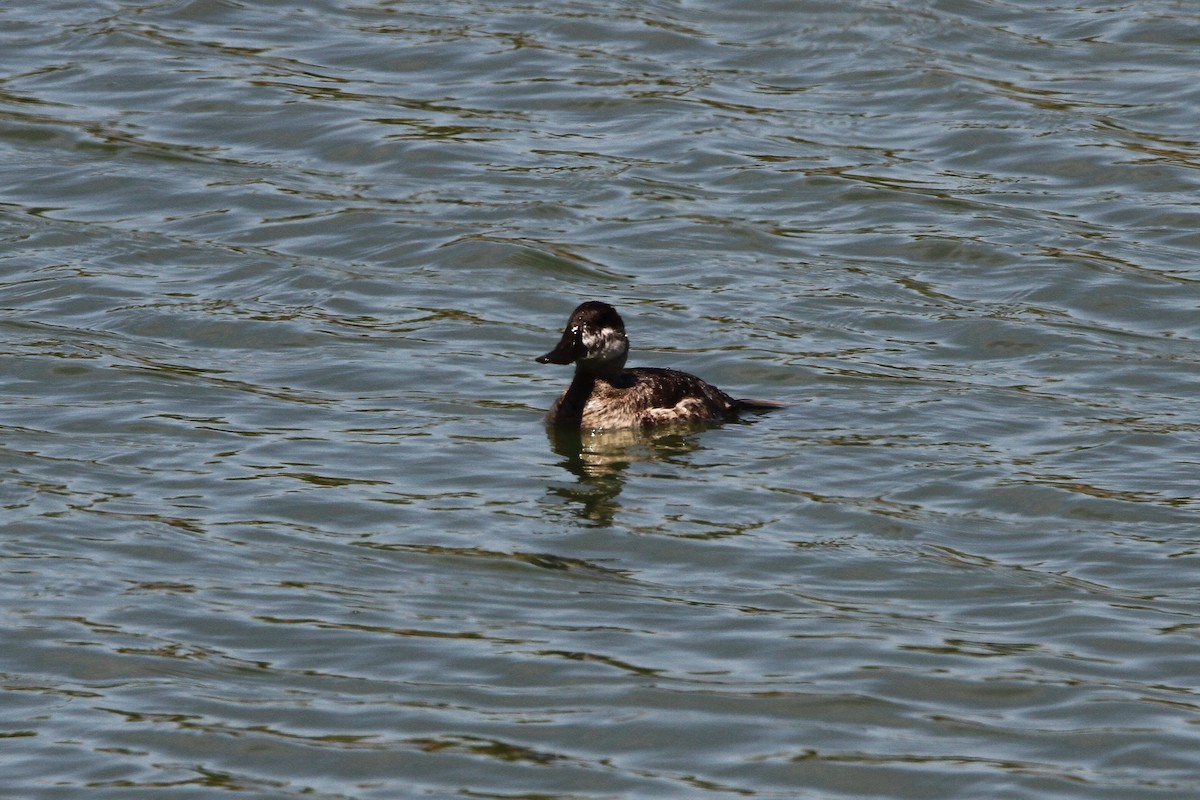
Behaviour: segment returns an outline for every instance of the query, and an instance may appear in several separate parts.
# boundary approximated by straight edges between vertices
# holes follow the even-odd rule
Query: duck
[[[539,364],[576,365],[572,382],[550,407],[544,421],[550,428],[596,431],[630,428],[651,428],[667,424],[730,420],[744,410],[763,411],[785,407],[783,403],[761,400],[736,399],[698,377],[678,370],[661,368],[625,368],[630,346],[623,319],[613,305],[591,299],[582,303],[571,313],[558,344],[551,350],[535,359]]]

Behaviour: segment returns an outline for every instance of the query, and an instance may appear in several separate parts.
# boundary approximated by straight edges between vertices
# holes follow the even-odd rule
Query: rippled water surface
[[[792,2],[166,2],[12,3],[0,11],[0,337],[1,795],[7,798],[815,798],[1179,798],[1200,796],[1200,142],[1200,11],[1184,1],[1043,3],[996,0]],[[685,368],[740,396],[780,399],[789,408],[721,426],[651,435],[548,436],[539,421],[570,371],[534,363],[581,299],[607,299],[623,311],[639,364]]]

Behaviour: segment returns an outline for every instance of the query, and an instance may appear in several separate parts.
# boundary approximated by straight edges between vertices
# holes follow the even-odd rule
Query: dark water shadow
[[[685,463],[691,454],[704,448],[697,435],[722,423],[689,423],[647,430],[629,429],[583,433],[578,431],[547,428],[547,435],[552,451],[561,457],[560,466],[575,478],[574,484],[548,486],[548,495],[566,500],[580,520],[595,526],[610,526],[620,507],[618,498],[627,480],[626,474],[631,465],[641,462]]]

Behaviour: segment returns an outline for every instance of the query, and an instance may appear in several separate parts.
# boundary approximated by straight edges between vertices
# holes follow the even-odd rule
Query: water
[[[0,10],[0,327],[2,331],[0,796],[7,798],[438,798],[1180,798],[1200,794],[1197,432],[1200,426],[1197,14],[1189,3],[840,2],[740,3],[239,3],[42,3]],[[784,400],[789,408],[724,426],[652,436],[548,437],[539,422],[569,371],[535,364],[580,299],[613,301],[627,318],[637,364],[687,368],[736,395]]]

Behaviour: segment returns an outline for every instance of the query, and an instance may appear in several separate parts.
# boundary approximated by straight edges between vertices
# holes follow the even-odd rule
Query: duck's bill
[[[578,331],[568,328],[554,349],[543,355],[536,358],[537,362],[545,364],[550,363],[564,365],[572,363],[584,355],[586,351],[580,339]]]

